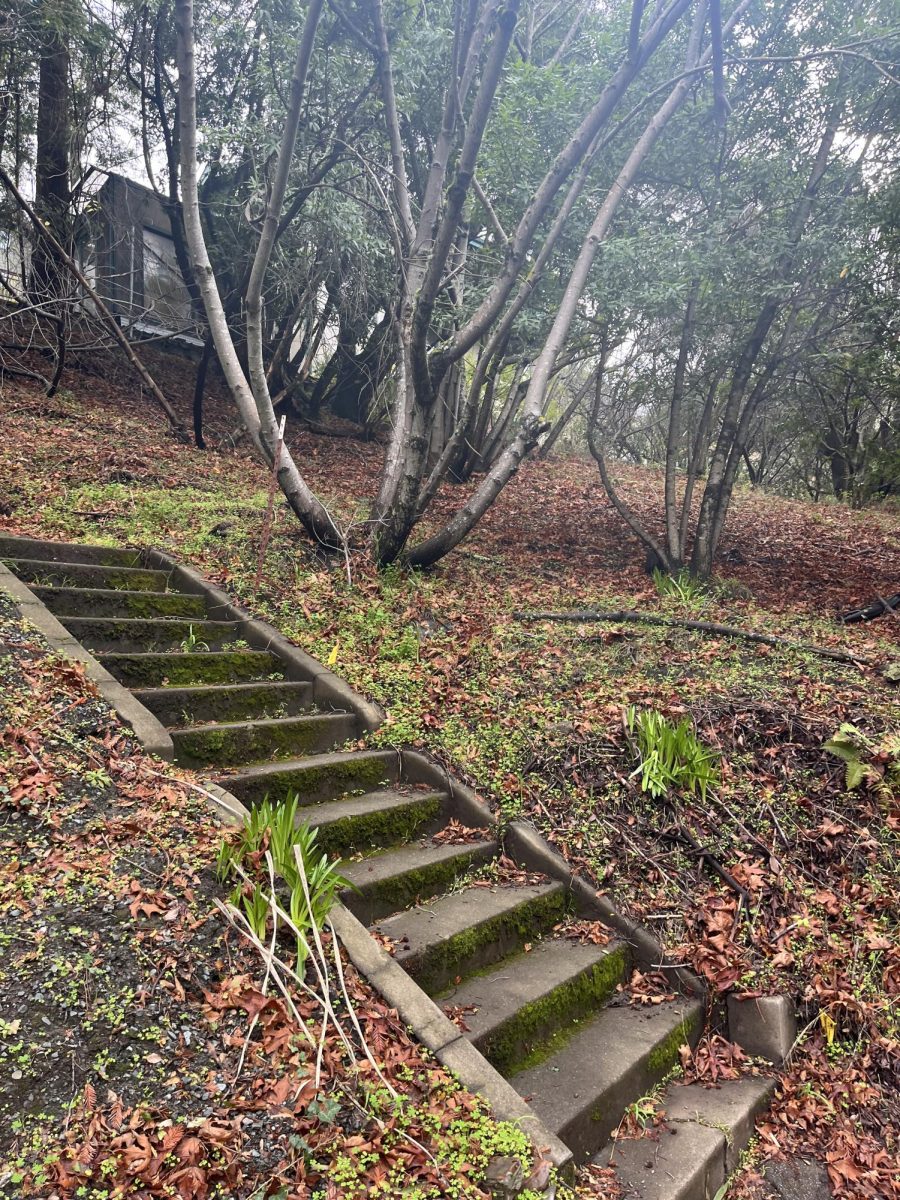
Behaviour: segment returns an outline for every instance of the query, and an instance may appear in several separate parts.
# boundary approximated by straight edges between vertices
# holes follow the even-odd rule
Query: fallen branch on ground
[[[633,623],[675,628],[682,628],[718,636],[741,639],[812,654],[857,666],[876,667],[876,662],[848,651],[842,651],[807,643],[796,642],[782,637],[754,632],[736,627],[711,622],[672,618],[629,610],[611,611],[589,610],[573,610],[559,613],[518,611],[513,614],[516,619],[527,621],[548,621],[578,623],[602,622]]]
[[[896,617],[900,606],[900,591],[889,598],[879,596],[877,601],[867,606],[853,610],[841,616],[840,620],[844,624],[848,624],[872,620],[881,616],[887,612]]]

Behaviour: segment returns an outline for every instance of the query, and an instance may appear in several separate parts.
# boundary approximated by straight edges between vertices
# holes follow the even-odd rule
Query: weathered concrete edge
[[[571,1151],[547,1129],[511,1085],[495,1070],[430,997],[426,995],[400,965],[380,946],[357,918],[342,904],[336,902],[329,919],[352,963],[412,1030],[418,1041],[436,1056],[440,1062],[456,1074],[464,1086],[484,1096],[498,1119],[517,1124],[530,1136],[535,1146],[546,1149],[555,1166],[564,1170],[572,1161]]]
[[[632,948],[636,957],[641,964],[670,974],[686,994],[705,998],[709,992],[706,984],[690,970],[673,962],[657,939],[647,930],[629,918],[620,913],[608,897],[601,894],[571,868],[561,853],[540,835],[536,828],[528,822],[514,820],[506,829],[503,840],[505,853],[517,863],[541,872],[564,883],[580,906],[584,909],[595,912],[601,921],[615,930]]]
[[[168,761],[173,761],[175,754],[173,742],[164,726],[78,642],[22,580],[0,562],[0,585],[11,597],[25,618],[39,630],[54,652],[83,665],[86,677],[95,685],[100,695],[132,730],[146,751]]]
[[[706,1114],[701,1103],[693,1110],[683,1104],[679,1107],[669,1104],[675,1111],[666,1110],[665,1120],[668,1125],[686,1124],[718,1129],[725,1134],[724,1156],[722,1164],[723,1178],[727,1178],[738,1168],[740,1156],[754,1136],[756,1119],[769,1107],[778,1082],[771,1076],[747,1076],[733,1081],[724,1081],[720,1086],[721,1093],[735,1084],[747,1093],[742,1098],[727,1127],[717,1121],[714,1113]],[[708,1095],[715,1099],[719,1092],[711,1090]],[[669,1095],[675,1097],[677,1090]]]
[[[343,707],[355,714],[363,731],[375,730],[384,722],[385,714],[381,708],[358,694],[342,679],[318,661],[293,644],[271,625],[253,616],[231,599],[225,591],[210,583],[194,568],[179,562],[163,550],[144,550],[142,557],[148,567],[165,571],[181,591],[202,595],[207,599],[209,620],[239,620],[244,639],[255,648],[273,653],[291,669],[296,678],[313,683],[313,698],[317,703]]]
[[[452,808],[465,824],[474,827],[484,826],[496,831],[500,823],[498,818],[476,792],[456,778],[436,759],[418,750],[404,750],[400,749],[401,776],[405,781],[413,783],[424,783],[436,789],[444,790],[449,794]]]

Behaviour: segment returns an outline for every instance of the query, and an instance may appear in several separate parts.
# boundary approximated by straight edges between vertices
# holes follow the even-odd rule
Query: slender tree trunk
[[[711,574],[717,544],[727,511],[737,467],[733,456],[741,422],[741,409],[753,369],[773,323],[783,303],[780,292],[773,291],[763,305],[733,373],[723,419],[709,471],[698,520],[691,561],[691,571],[703,579]],[[783,286],[789,276],[822,178],[827,166],[845,104],[842,67],[838,85],[838,95],[829,113],[806,185],[794,211],[786,247],[779,259],[774,279]]]
[[[619,206],[639,170],[670,120],[686,100],[692,85],[692,75],[679,80],[645,128],[608,193],[582,245],[552,327],[541,352],[534,364],[518,433],[497,460],[483,483],[440,532],[416,546],[409,554],[410,561],[417,565],[429,565],[453,549],[477,523],[518,468],[522,460],[534,447],[547,426],[541,415],[545,394],[558,356],[565,342],[597,251],[608,235]],[[693,25],[687,57],[688,69],[703,62],[708,55],[699,55],[705,9],[701,3]],[[733,23],[750,1],[743,0],[731,17]]]
[[[674,564],[669,561],[664,547],[657,542],[638,518],[635,512],[622,500],[609,475],[603,448],[597,439],[597,429],[606,356],[605,351],[596,370],[594,398],[587,426],[587,436],[589,448],[598,468],[603,486],[613,506],[627,525],[648,550],[648,557],[659,567],[672,573]]]
[[[699,278],[692,281],[684,316],[678,356],[675,369],[669,415],[669,424],[667,438],[665,475],[665,506],[668,552],[669,559],[680,569],[683,564],[683,556],[676,488],[678,452],[681,444],[682,422],[681,416],[686,366],[692,342],[696,307],[700,284]]]
[[[58,20],[66,15],[66,6],[58,7],[44,1],[39,5],[38,20],[40,35],[36,157],[34,210],[57,242],[68,251],[71,244],[71,200],[69,176],[70,118],[69,59],[65,34],[58,27]],[[36,239],[31,260],[32,272],[31,287],[36,299],[45,303],[63,299],[66,289],[64,264],[47,239]]]
[[[698,478],[705,468],[705,464],[716,401],[716,395],[723,371],[716,370],[707,392],[689,458],[681,509],[679,533],[679,542],[684,556],[687,546],[687,539],[694,489]]]
[[[234,344],[202,229],[198,191],[196,104],[194,55],[193,0],[176,0],[176,17],[181,165],[185,233],[198,286],[202,295],[209,328],[227,384],[254,444],[267,462],[272,466],[278,443],[277,426],[263,371],[262,388],[257,396],[243,371]],[[279,460],[278,481],[290,507],[313,539],[326,546],[339,547],[343,539],[329,513],[311,491],[298,470],[288,448],[283,446]],[[286,178],[297,125],[291,129],[293,109],[288,118],[276,168],[276,178]],[[269,219],[273,205],[267,207],[266,242],[255,263],[259,263],[263,272],[273,243],[279,203],[274,223]],[[307,26],[312,23],[314,33],[319,11],[314,4],[308,15]],[[259,358],[255,356],[251,370],[258,384]],[[303,51],[307,33],[305,28],[298,59]],[[257,323],[254,338],[262,332]]]

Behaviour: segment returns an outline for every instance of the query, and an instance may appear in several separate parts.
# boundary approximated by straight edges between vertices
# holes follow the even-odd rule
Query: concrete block
[[[750,1055],[763,1058],[775,1064],[781,1064],[790,1053],[797,1036],[796,1016],[791,1002],[788,997],[780,995],[763,996],[743,999],[730,994],[727,1001],[729,1036]]]

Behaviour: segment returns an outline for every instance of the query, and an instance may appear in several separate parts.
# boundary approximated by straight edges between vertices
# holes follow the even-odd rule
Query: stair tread
[[[69,543],[0,534],[0,557],[16,557],[37,561],[94,565],[139,566],[140,551],[123,547],[111,547],[80,543]],[[69,559],[57,558],[59,554],[69,554]]]
[[[276,716],[297,716],[303,713],[316,711],[313,702],[313,684],[309,681],[258,680],[249,682],[171,685],[162,687],[137,687],[132,689],[135,698],[154,713],[168,727],[181,728],[219,721],[258,720]]]
[[[266,683],[269,675],[282,673],[283,664],[270,652],[247,649],[232,649],[186,652],[168,652],[157,650],[104,649],[96,652],[95,656],[104,667],[132,688],[150,683],[157,689],[170,686],[161,682],[169,679],[172,687],[181,688],[197,681],[211,678],[225,686],[231,686],[231,677],[236,674],[245,682]]]
[[[620,949],[622,943],[613,941],[606,945],[581,944],[563,937],[547,936],[530,950],[500,962],[494,970],[465,980],[442,998],[443,1002],[466,1008],[465,1019],[469,1037],[474,1041],[485,1039],[527,1005],[533,1003],[606,959],[609,954]]]
[[[514,1075],[511,1081],[518,1092],[528,1099],[534,1111],[549,1127],[578,1153],[583,1151],[582,1134],[565,1136],[568,1125],[587,1122],[598,1130],[591,1154],[618,1123],[625,1106],[642,1094],[653,1081],[652,1076],[661,1078],[673,1063],[659,1061],[657,1070],[651,1059],[665,1044],[677,1062],[677,1046],[670,1044],[684,1022],[699,1030],[703,1007],[695,1000],[681,998],[655,1006],[638,1008],[623,1004],[609,1004],[581,1025],[571,1038],[543,1061]],[[616,1095],[616,1103],[606,1111],[598,1111],[606,1095]]]
[[[211,697],[218,693],[234,693],[247,694],[264,687],[276,694],[280,692],[284,694],[308,692],[312,686],[310,681],[273,680],[215,684],[188,684],[175,687],[152,687],[130,689],[139,700],[162,698],[176,692],[199,698]],[[269,653],[262,651],[248,651],[248,653]]]
[[[316,804],[304,806],[298,809],[297,819],[313,826],[326,825],[339,820],[366,815],[375,811],[388,811],[409,806],[415,803],[425,803],[445,797],[445,793],[437,791],[421,791],[394,789],[387,789],[366,793],[359,796],[346,796]]]
[[[725,1179],[723,1167],[726,1139],[721,1130],[698,1124],[677,1128],[675,1135],[662,1130],[658,1142],[644,1138],[617,1141],[613,1162],[624,1200],[711,1200]]]
[[[79,596],[96,597],[120,597],[124,599],[179,599],[202,600],[200,596],[186,592],[153,590],[149,589],[130,589],[126,591],[113,588],[80,587],[72,585],[36,585],[32,590],[38,593],[46,593],[52,595],[62,595],[66,593],[72,593]],[[142,568],[121,568],[143,572],[148,569]],[[63,567],[70,564],[55,563],[53,567]],[[81,566],[90,564],[71,564]],[[180,621],[186,618],[176,617]],[[101,566],[101,570],[107,569]]]
[[[147,590],[147,585],[153,584],[166,585],[168,575],[162,570],[140,566],[126,566],[118,564],[98,564],[86,562],[72,562],[11,556],[0,553],[0,558],[13,572],[27,579],[38,579],[56,577],[67,581],[60,586],[71,586],[79,579],[91,580],[112,578],[126,582],[141,582],[137,588],[128,587],[121,590]]]
[[[63,621],[71,617],[88,616],[94,619],[107,619],[120,617],[159,618],[171,618],[179,620],[200,621],[205,619],[207,610],[202,597],[188,593],[132,588],[81,587],[71,584],[33,585],[31,590]]]
[[[311,712],[294,716],[274,718],[251,718],[226,722],[206,722],[190,726],[170,727],[171,734],[191,735],[215,730],[227,733],[231,731],[248,728],[264,730],[269,729],[288,729],[292,727],[301,727],[316,724],[340,724],[351,714],[343,710],[335,710],[327,712]]]
[[[410,844],[370,855],[360,860],[346,862],[342,864],[341,872],[348,881],[358,888],[375,885],[406,873],[419,870],[429,865],[457,858],[464,859],[480,851],[499,848],[499,843],[493,839],[479,839],[471,842],[452,844],[436,844],[430,840]]]
[[[179,661],[186,658],[202,660],[228,657],[257,658],[277,662],[276,658],[271,652],[244,647],[235,649],[215,651],[169,652],[156,650],[144,651],[103,651],[97,657],[102,660],[129,659],[160,659],[170,661]],[[266,682],[285,682],[280,680],[269,681],[242,681],[251,683]],[[231,687],[238,684],[209,685]]]
[[[146,627],[166,629],[176,625],[193,626],[194,630],[217,632],[222,631],[238,630],[241,626],[240,621],[216,621],[204,619],[195,619],[178,616],[165,616],[146,618],[114,617],[73,616],[65,618],[66,626],[73,625],[78,629],[85,629],[93,625],[113,626],[124,631],[135,631],[140,627]]]
[[[627,1200],[709,1200],[736,1166],[741,1152],[752,1136],[756,1116],[766,1107],[775,1085],[772,1078],[746,1076],[737,1080],[725,1081],[713,1090],[700,1084],[672,1085],[663,1094],[661,1105],[666,1115],[666,1125],[656,1142],[649,1139],[623,1140],[608,1145],[592,1159],[599,1166],[613,1165]]]
[[[467,929],[509,912],[538,898],[563,891],[563,884],[552,882],[545,884],[513,885],[488,888],[469,887],[461,891],[440,897],[424,906],[408,910],[377,922],[373,927],[399,945],[394,956],[401,963],[415,957],[429,947],[453,937]]]

